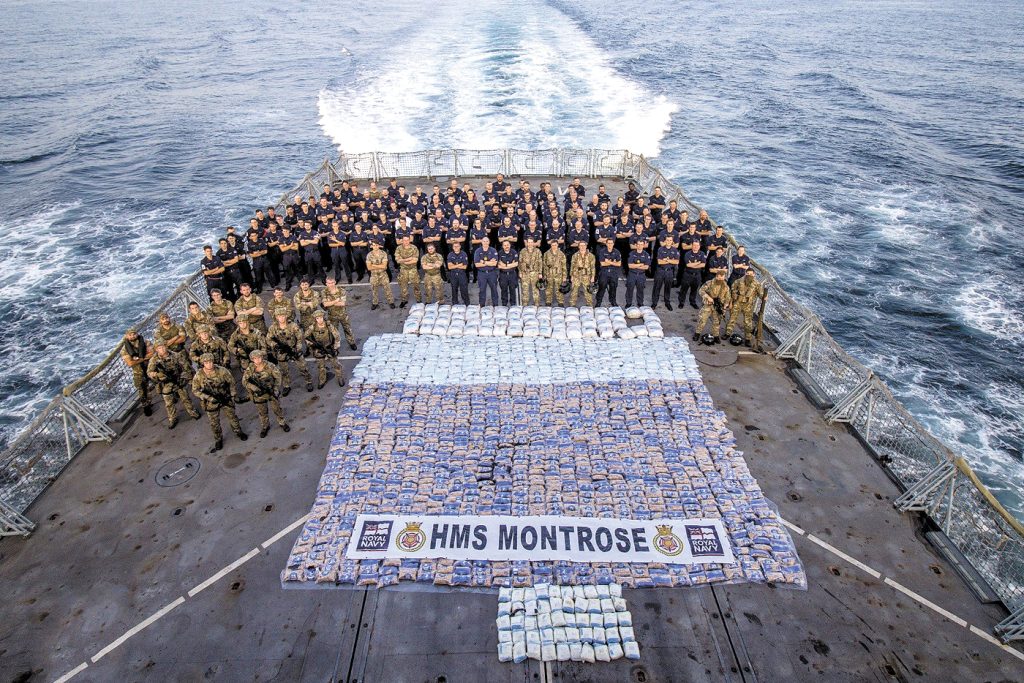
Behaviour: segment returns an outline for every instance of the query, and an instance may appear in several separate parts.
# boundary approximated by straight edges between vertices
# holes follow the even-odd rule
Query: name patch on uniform
[[[731,563],[734,558],[722,521],[714,519],[665,519],[643,520],[538,516],[441,516],[375,515],[359,514],[345,556],[352,559],[416,558],[443,558],[459,560],[564,560],[584,562],[660,562],[680,564]]]

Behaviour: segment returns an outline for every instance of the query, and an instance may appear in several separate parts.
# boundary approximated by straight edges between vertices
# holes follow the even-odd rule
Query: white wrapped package
[[[569,643],[557,643],[556,646],[556,652],[557,660],[562,661],[569,661],[571,658],[571,649]]]
[[[664,334],[663,330],[659,327],[660,328],[648,328],[648,336],[651,338],[664,338]]]
[[[596,328],[584,327],[582,333],[582,338],[589,339],[595,339],[599,336]]]
[[[608,645],[609,656],[610,660],[616,660],[622,658],[624,653],[622,645],[618,643],[613,643]]]
[[[528,642],[526,645],[526,653],[528,658],[540,660],[541,656],[541,646],[539,642],[532,644]]]
[[[541,660],[546,662],[549,661],[556,661],[557,653],[556,646],[552,643],[553,644],[542,645],[541,650]]]
[[[486,325],[482,323],[478,333],[482,337],[490,337],[494,336],[493,330],[493,326],[489,321]]]
[[[623,650],[626,658],[632,660],[637,660],[640,658],[640,654],[638,644],[634,641],[630,641],[623,644]]]
[[[528,654],[525,642],[515,642],[513,646],[513,662],[517,663],[522,663],[527,658]]]
[[[422,313],[425,309],[425,305],[422,303],[414,303],[410,308],[410,314],[418,314]]]
[[[571,661],[582,661],[582,656],[583,644],[578,642],[572,642],[569,644],[570,656]]]
[[[458,322],[453,321],[452,325],[448,329],[448,336],[455,337],[460,337],[464,335],[465,328],[464,323]]]
[[[566,338],[571,340],[574,339],[583,339],[583,334],[581,328],[577,326],[567,327],[566,332]]]
[[[416,320],[407,320],[403,326],[403,334],[417,334],[419,331],[420,323]]]
[[[498,647],[498,658],[500,662],[512,662],[514,658],[514,646],[512,642],[499,642]]]
[[[649,331],[647,327],[643,325],[638,325],[630,328],[636,337],[649,337]]]
[[[625,314],[627,318],[632,319],[638,319],[642,318],[642,313],[638,307],[631,307],[626,310]]]
[[[616,335],[620,338],[625,339],[635,339],[637,336],[633,330],[627,327],[616,331]]]
[[[596,661],[595,656],[595,652],[593,646],[589,643],[583,643],[581,650],[581,661],[588,663],[593,663]]]
[[[611,661],[609,651],[607,645],[603,644],[598,644],[594,646],[594,656],[596,661],[605,662]]]

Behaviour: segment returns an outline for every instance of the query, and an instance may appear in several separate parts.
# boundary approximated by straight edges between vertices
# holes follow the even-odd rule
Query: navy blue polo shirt
[[[665,261],[672,260],[678,261],[680,254],[678,249],[674,247],[666,247],[662,246],[658,252],[658,263],[660,267],[675,269],[676,268],[676,264],[665,263]]]
[[[645,268],[651,266],[651,257],[649,253],[642,250],[637,252],[634,248],[630,253],[627,260],[628,265],[633,266],[631,265],[641,264],[645,266]]]
[[[597,251],[597,265],[603,270],[610,270],[613,268],[621,268],[622,261],[620,252],[614,248],[610,250],[605,247],[599,247]],[[608,266],[600,265],[605,261],[615,261],[616,265],[612,266]]]
[[[518,251],[514,248],[510,248],[508,252],[505,252],[504,249],[498,251],[498,261],[502,264],[508,264],[517,263],[519,256]]]
[[[738,255],[733,255],[731,260],[732,264],[734,270],[738,268],[745,270],[750,264],[750,260],[749,256],[745,255],[742,256]]]
[[[474,263],[479,271],[484,272],[493,272],[497,270],[496,266],[481,266],[480,263],[485,260],[498,260],[498,253],[492,246],[486,250],[479,246],[474,253]]]
[[[468,255],[463,251],[457,252],[451,251],[447,257],[447,263],[450,270],[454,266],[468,266]]]
[[[703,251],[698,251],[695,253],[691,251],[686,251],[683,255],[683,262],[685,266],[689,266],[692,264],[699,264],[702,270],[707,261],[707,256]],[[698,269],[688,268],[691,270],[696,270]]]
[[[707,259],[707,267],[710,269],[714,269],[727,268],[728,264],[727,258],[724,255],[720,257],[718,256],[712,256]]]

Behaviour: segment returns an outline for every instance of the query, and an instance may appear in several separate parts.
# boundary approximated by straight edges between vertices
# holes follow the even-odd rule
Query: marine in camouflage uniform
[[[173,322],[167,313],[161,313],[158,324],[154,332],[154,342],[162,341],[166,343],[169,350],[175,353],[180,353],[184,350],[186,338],[186,332],[183,327]]]
[[[282,395],[287,396],[290,391],[291,379],[291,366],[293,362],[297,364],[300,375],[305,380],[307,391],[313,391],[312,377],[304,359],[302,350],[303,334],[295,323],[288,320],[283,314],[279,314],[276,323],[271,328],[267,336],[267,349],[274,359],[282,374]]]
[[[325,288],[321,294],[321,302],[331,324],[342,329],[350,349],[357,350],[356,342],[352,331],[350,319],[347,309],[347,291],[342,287],[337,285],[334,277],[328,277]]]
[[[182,354],[173,352],[165,341],[161,340],[154,343],[155,353],[148,363],[147,376],[156,384],[165,404],[168,420],[168,429],[173,429],[177,424],[177,402],[180,398],[186,413],[194,419],[200,419],[200,415],[193,405],[192,400],[187,391],[194,374],[191,366]]]
[[[184,324],[185,332],[189,340],[193,341],[198,338],[198,327],[213,324],[208,315],[203,311],[198,303],[193,302],[188,305],[189,312]]]
[[[522,290],[522,305],[542,305],[541,294],[536,285],[543,274],[543,258],[535,240],[529,238],[526,243],[526,248],[519,252],[519,273]]]
[[[546,291],[547,305],[551,306],[557,297],[558,306],[565,306],[565,296],[559,289],[562,283],[567,279],[566,256],[557,243],[553,243],[543,257],[543,276],[546,283]]]
[[[418,249],[412,246],[408,237],[403,237],[401,245],[396,248],[394,254],[395,260],[399,267],[398,280],[401,303],[399,307],[405,307],[408,302],[408,296],[410,287],[417,302],[421,301],[420,279],[418,270],[419,254]]]
[[[731,336],[739,315],[743,316],[744,342],[746,346],[750,346],[753,324],[753,315],[755,303],[764,295],[765,290],[763,285],[757,281],[753,268],[748,268],[744,276],[734,282],[731,288],[732,305],[725,333],[726,338]]]
[[[206,310],[206,314],[211,320],[216,328],[217,334],[221,339],[229,339],[234,330],[234,320],[235,314],[232,302],[224,298],[218,288],[211,290],[211,303]]]
[[[284,313],[288,321],[294,320],[295,316],[295,309],[291,300],[284,296],[284,290],[280,286],[275,287],[273,295],[266,305],[267,310],[270,315],[271,326],[275,324],[279,315]]]
[[[200,357],[201,366],[192,379],[192,391],[200,401],[201,406],[207,415],[215,441],[209,452],[213,453],[223,448],[223,437],[220,416],[222,410],[226,413],[232,430],[240,440],[245,441],[248,437],[242,429],[234,408],[237,399],[237,395],[234,378],[227,369],[216,364],[213,354],[207,353]]]
[[[568,304],[575,307],[581,290],[587,307],[593,307],[593,295],[590,291],[590,285],[594,282],[596,262],[594,254],[588,250],[584,244],[580,243],[577,253],[573,255],[570,267],[571,288],[568,299]]]
[[[423,297],[425,304],[433,301],[438,304],[442,304],[444,297],[444,290],[441,269],[444,262],[443,256],[435,251],[435,243],[431,242],[427,246],[427,252],[420,260],[424,275],[423,280]]]
[[[259,330],[250,325],[248,315],[242,314],[236,317],[237,328],[228,341],[228,348],[238,361],[243,371],[248,367],[250,354],[255,349],[266,350],[266,336]]]
[[[372,301],[371,310],[377,310],[379,303],[378,290],[383,289],[385,299],[391,308],[395,308],[394,297],[387,274],[388,262],[388,256],[380,247],[379,242],[373,241],[371,245],[371,250],[365,259],[366,266],[370,273],[371,297]]]
[[[241,291],[239,298],[235,301],[234,306],[236,317],[236,324],[243,313],[248,316],[249,323],[251,327],[265,334],[267,331],[267,326],[264,317],[264,308],[262,300],[258,294],[253,293],[249,283],[243,282],[240,287]]]
[[[304,331],[304,335],[309,352],[316,359],[318,374],[318,381],[317,388],[322,388],[327,380],[327,365],[330,364],[340,387],[344,386],[345,382],[340,364],[337,357],[337,347],[339,343],[338,333],[334,327],[326,323],[326,315],[324,311],[319,310],[314,313],[314,323]]]
[[[268,408],[273,411],[279,425],[284,432],[290,432],[290,427],[285,418],[278,398],[281,392],[282,382],[282,375],[277,366],[266,360],[264,351],[255,348],[250,355],[250,362],[242,376],[243,386],[249,394],[255,404],[259,417],[261,426],[260,437],[265,437],[269,430],[270,425]]]
[[[299,326],[303,330],[313,323],[313,314],[320,306],[320,299],[319,295],[312,287],[309,279],[304,278],[300,283],[300,290],[294,295],[293,302],[300,319]]]
[[[693,340],[699,339],[710,317],[712,333],[716,341],[720,339],[719,334],[722,321],[722,315],[731,308],[732,296],[723,271],[717,271],[714,279],[703,284],[698,292],[704,304],[699,313],[697,325]],[[720,302],[722,310],[720,315],[715,301]]]
[[[228,346],[224,340],[214,334],[210,325],[197,326],[197,337],[189,348],[189,357],[192,363],[199,365],[201,356],[206,353],[212,353],[218,366],[230,367],[230,358]]]
[[[121,353],[122,358],[131,371],[134,385],[138,392],[139,399],[145,415],[149,417],[152,413],[150,391],[150,382],[146,372],[146,364],[153,354],[153,350],[134,327],[128,327],[122,340]]]

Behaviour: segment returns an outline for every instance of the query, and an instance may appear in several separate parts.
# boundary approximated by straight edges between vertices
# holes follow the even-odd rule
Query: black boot
[[[248,435],[244,432],[239,432],[235,435],[242,441],[247,441],[248,437]]]
[[[354,343],[350,343],[349,346],[352,351],[353,349],[353,351],[357,349],[357,345]]]
[[[399,308],[405,308],[407,304],[407,302],[406,301],[402,301],[399,305]]]
[[[261,429],[259,436],[262,438],[266,437],[266,436],[268,432],[268,428],[265,427]]]
[[[148,417],[152,415],[152,409],[151,405],[146,405],[144,406],[143,411],[144,415]]]
[[[291,390],[290,386],[288,387],[284,387],[282,390],[282,397],[284,397],[288,396]]]
[[[283,425],[282,424],[281,429],[285,432],[290,432],[291,430],[290,426],[287,423]]]
[[[391,309],[395,309],[396,307],[394,303],[390,303],[389,305]]]
[[[313,385],[310,381],[306,384],[306,388],[307,392],[312,392],[313,390]]]
[[[168,425],[168,429],[171,430],[175,428],[178,423],[178,419],[175,419],[170,421]]]
[[[666,309],[669,311],[673,311],[673,308],[670,302],[666,301],[665,304]]]
[[[371,306],[371,310],[376,310],[379,308],[379,304],[372,304]]]
[[[700,334],[696,332],[695,332],[692,337],[693,342],[694,341],[698,341],[700,337]]]
[[[208,452],[212,454],[216,452],[223,448],[223,441],[218,439]]]

